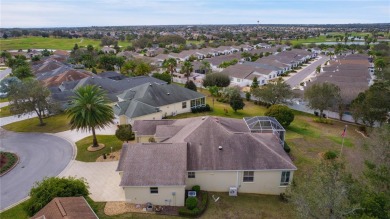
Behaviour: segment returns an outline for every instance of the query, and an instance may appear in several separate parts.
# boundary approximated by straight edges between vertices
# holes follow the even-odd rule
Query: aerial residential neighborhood
[[[339,1],[337,9],[326,1],[298,1],[293,4],[287,1],[170,1],[166,0],[136,1],[69,1],[5,0],[1,2],[0,56],[0,219],[7,219],[162,218],[370,218],[390,219],[390,7],[387,1]]]

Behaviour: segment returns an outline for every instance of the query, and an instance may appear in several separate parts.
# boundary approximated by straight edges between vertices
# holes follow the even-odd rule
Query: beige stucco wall
[[[136,139],[135,139],[137,143],[149,143],[149,140],[152,136],[154,139],[154,136],[152,135],[148,136],[150,135],[146,136],[147,135],[143,136],[137,136],[136,134]]]
[[[202,172],[195,172],[195,178],[187,178],[186,185],[186,189],[191,189],[195,185],[200,185],[202,190],[222,192],[228,192],[230,187],[238,187],[238,192],[247,193],[270,194],[274,195],[278,195],[283,192],[285,192],[286,186],[280,186],[280,183],[282,171],[254,171],[254,182],[243,182],[243,171],[204,171]],[[290,182],[292,181],[293,175],[293,171],[291,171],[290,176]]]
[[[139,204],[143,204],[149,202],[155,205],[169,205],[169,203],[164,200],[171,200],[170,205],[173,206],[184,206],[185,200],[185,186],[165,186],[163,187],[158,187],[158,194],[150,194],[150,187],[124,187],[126,201],[130,203]],[[173,197],[172,192],[176,193]]]

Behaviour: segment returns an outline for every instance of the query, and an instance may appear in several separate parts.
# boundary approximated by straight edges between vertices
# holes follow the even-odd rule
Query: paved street
[[[286,83],[290,85],[292,88],[298,85],[306,78],[312,73],[315,72],[316,68],[320,65],[324,64],[329,58],[326,56],[319,57],[319,59],[315,61],[311,64],[307,66],[303,69],[297,73],[286,80]]]
[[[0,80],[1,80],[7,76],[11,73],[11,68],[8,68],[2,71],[0,71]]]
[[[0,145],[0,149],[16,153],[19,156],[20,160],[19,164],[10,172],[0,178],[0,210],[1,210],[27,197],[30,190],[34,183],[41,180],[45,177],[57,176],[59,174],[67,167],[73,156],[73,146],[67,141],[61,138],[49,134],[31,133],[16,133],[6,131],[0,128],[0,134],[1,140]]]

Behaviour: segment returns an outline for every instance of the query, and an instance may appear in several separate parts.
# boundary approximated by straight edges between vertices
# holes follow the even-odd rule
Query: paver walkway
[[[71,165],[60,175],[63,176],[70,176],[78,178],[83,178],[87,181],[89,186],[90,196],[93,200],[98,202],[117,201],[125,201],[124,190],[119,186],[121,178],[119,174],[116,170],[119,161],[105,162],[89,162],[73,161]]]

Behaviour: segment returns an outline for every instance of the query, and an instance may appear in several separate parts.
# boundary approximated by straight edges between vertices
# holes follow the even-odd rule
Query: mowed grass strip
[[[51,133],[55,133],[65,131],[70,129],[69,120],[66,114],[62,113],[64,114],[60,114],[48,117],[43,120],[45,124],[44,126],[40,126],[39,123],[39,119],[36,117],[16,122],[3,126],[3,128],[9,131],[22,132],[30,132]]]
[[[9,109],[9,106],[5,106],[5,107],[0,108],[0,118],[2,117],[6,117],[14,115],[13,114],[12,115]]]
[[[85,138],[80,140],[81,141],[76,142],[77,149],[77,153],[76,160],[86,162],[95,162],[97,158],[103,154],[109,154],[111,151],[111,146],[112,148],[112,152],[118,151],[118,150],[122,149],[122,146],[123,142],[117,139],[118,138],[114,135],[97,135],[97,139],[99,144],[104,144],[105,146],[104,148],[98,151],[92,152],[87,151],[87,148],[92,145],[93,139],[93,137],[91,136]]]

